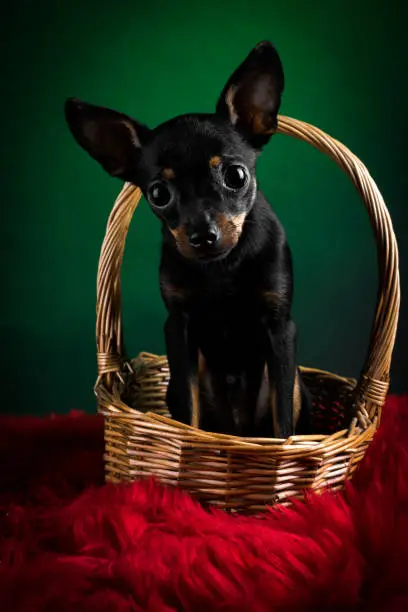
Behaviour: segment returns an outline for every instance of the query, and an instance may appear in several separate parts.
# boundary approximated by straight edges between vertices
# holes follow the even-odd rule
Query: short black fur
[[[177,117],[151,130],[128,116],[74,99],[67,100],[65,110],[69,126],[77,142],[112,175],[139,185],[162,225],[162,252],[160,270],[161,293],[169,314],[164,329],[171,376],[167,395],[168,405],[173,418],[188,424],[198,410],[200,428],[244,436],[287,437],[295,432],[307,433],[310,429],[310,399],[296,365],[296,329],[291,317],[293,282],[291,253],[281,224],[257,186],[255,170],[258,155],[275,131],[283,87],[283,69],[274,45],[264,42],[257,45],[230,78],[221,94],[215,114],[191,114]]]

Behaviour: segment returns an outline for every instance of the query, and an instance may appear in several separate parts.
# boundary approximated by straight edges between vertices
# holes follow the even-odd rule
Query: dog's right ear
[[[278,114],[284,87],[284,76],[282,64],[278,52],[270,41],[263,41],[256,46],[230,77],[222,92],[217,105],[216,113],[230,122],[244,137],[251,144],[257,149],[262,148],[276,131]]]
[[[120,178],[125,181],[131,181],[134,176],[142,148],[147,143],[150,133],[149,129],[126,115],[103,107],[90,104],[74,98],[69,98],[65,104],[65,116],[71,132],[78,144],[112,176]]]

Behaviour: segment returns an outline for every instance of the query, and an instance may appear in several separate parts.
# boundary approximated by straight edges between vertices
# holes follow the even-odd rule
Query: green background
[[[72,408],[95,410],[92,387],[96,376],[94,332],[96,267],[107,218],[121,184],[108,176],[74,143],[63,120],[64,98],[75,96],[129,113],[152,127],[179,113],[212,110],[226,79],[258,41],[269,38],[277,45],[286,70],[286,90],[281,112],[312,123],[344,142],[365,162],[379,186],[390,209],[400,244],[402,281],[407,272],[408,209],[406,199],[407,83],[406,2],[284,0],[147,2],[84,0],[29,2],[12,2],[1,24],[2,69],[1,190],[3,210],[2,239],[3,284],[1,321],[2,385],[1,412],[20,413],[65,412]],[[299,327],[300,363],[358,377],[364,360],[376,296],[376,252],[367,216],[350,182],[332,162],[306,144],[278,135],[266,150],[259,163],[259,183],[287,229],[295,264],[295,319]],[[123,270],[125,338],[133,356],[141,350],[164,352],[162,327],[165,314],[158,291],[159,224],[143,202],[131,226]],[[404,301],[393,366],[393,391],[408,391],[405,365],[408,349],[407,311]]]

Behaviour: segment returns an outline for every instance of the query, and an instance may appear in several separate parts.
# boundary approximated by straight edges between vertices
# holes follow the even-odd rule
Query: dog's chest
[[[245,285],[225,279],[224,282],[215,282],[203,285],[196,295],[190,306],[190,318],[193,334],[196,338],[202,351],[209,362],[220,367],[227,372],[240,372],[253,352],[262,353],[265,339],[265,331],[262,324],[259,305],[255,292]]]

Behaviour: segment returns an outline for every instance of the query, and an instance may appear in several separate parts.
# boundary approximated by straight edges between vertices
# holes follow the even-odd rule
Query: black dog
[[[167,394],[168,406],[173,418],[185,423],[192,422],[207,430],[249,436],[287,436],[309,430],[310,402],[296,366],[295,349],[296,331],[291,316],[292,292],[292,268],[291,255],[282,226],[257,187],[255,168],[258,155],[277,128],[277,116],[284,84],[283,68],[275,48],[267,41],[257,45],[229,79],[221,94],[214,114],[191,114],[177,117],[151,130],[126,115],[74,99],[67,100],[65,109],[67,121],[74,138],[111,175],[140,186],[153,211],[162,222],[163,236],[160,282],[162,295],[169,314],[165,327],[166,346],[171,376]]]

